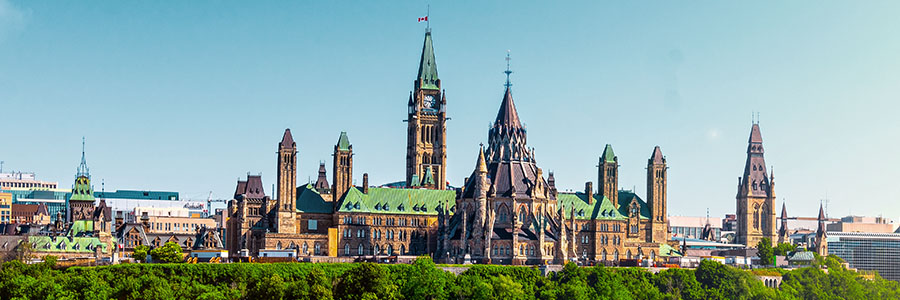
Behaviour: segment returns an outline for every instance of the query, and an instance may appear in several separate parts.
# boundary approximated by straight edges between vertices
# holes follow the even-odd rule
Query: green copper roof
[[[93,247],[97,246],[101,247],[102,251],[106,252],[108,247],[97,238],[93,237],[73,237],[70,242],[69,237],[61,236],[54,237],[46,236],[29,236],[28,241],[34,245],[34,250],[42,252],[77,252],[92,253],[93,249],[88,249],[88,246]]]
[[[351,187],[344,197],[339,208],[339,212],[354,212],[396,214],[425,215],[437,215],[437,209],[444,203],[455,203],[455,191],[449,190],[411,189],[385,188],[377,188],[373,187],[368,189],[368,194],[363,193],[355,187]]]
[[[602,155],[601,156],[601,160],[604,162],[615,162],[615,155],[613,151],[612,147],[610,144],[606,144],[605,148]]]
[[[557,196],[558,203],[563,208],[564,218],[570,218],[573,205],[575,207],[576,219],[583,220],[595,219],[612,220],[623,220],[627,218],[616,210],[609,198],[601,195],[593,195],[593,204],[587,204],[587,194],[579,193],[559,193]]]
[[[643,200],[636,194],[631,191],[625,190],[619,190],[618,195],[619,209],[621,214],[626,215],[628,214],[628,207],[633,199],[637,200],[637,201],[640,206],[640,218],[644,219],[648,219],[650,217],[649,208],[644,200]]]
[[[72,194],[69,200],[72,201],[89,201],[93,202],[95,200],[92,188],[90,184],[90,178],[86,176],[82,175],[77,177],[74,186],[72,190]]]
[[[337,144],[339,150],[344,151],[349,151],[351,145],[348,138],[347,133],[342,131],[340,135],[339,140]]]
[[[412,187],[416,187],[420,186],[420,182],[419,178],[417,174],[413,174],[411,178],[411,185]]]
[[[332,213],[332,204],[324,200],[316,189],[314,184],[308,183],[307,185],[303,185],[297,188],[297,200],[296,205],[297,212],[306,213]]]
[[[418,74],[418,80],[421,84],[420,88],[425,89],[439,89],[437,85],[438,75],[434,52],[432,41],[432,37],[430,32],[426,32]]]
[[[423,185],[433,185],[435,184],[434,179],[431,168],[429,166],[426,170],[422,184]]]
[[[70,229],[69,236],[77,236],[84,232],[93,232],[93,221],[85,220],[79,220],[73,222]]]

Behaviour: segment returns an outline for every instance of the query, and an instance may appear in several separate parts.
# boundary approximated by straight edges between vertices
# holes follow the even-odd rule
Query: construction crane
[[[212,191],[210,191],[208,196],[207,203],[205,210],[206,214],[206,217],[209,217],[213,215],[213,212],[211,208],[211,203],[215,202],[220,203],[227,203],[227,200],[218,199],[214,200],[212,198]]]

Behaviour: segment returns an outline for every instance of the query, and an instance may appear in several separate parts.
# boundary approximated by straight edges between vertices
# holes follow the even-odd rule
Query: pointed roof
[[[782,213],[781,214],[781,218],[782,220],[786,220],[788,217],[786,211],[786,205],[783,201]]]
[[[89,169],[87,166],[85,156],[85,140],[83,136],[82,151],[82,156],[80,164],[77,170],[76,178],[77,177],[85,177],[90,178]]]
[[[762,139],[760,129],[758,124],[753,124],[751,129],[751,133],[748,142],[753,143],[762,143]]]
[[[821,203],[820,202],[820,206],[818,220],[817,236],[825,234],[826,231],[825,226],[825,217],[823,207]]]
[[[419,88],[428,89],[439,89],[438,84],[438,75],[432,40],[432,36],[429,30],[425,35],[424,43],[418,71],[417,84],[420,84]]]
[[[826,220],[825,219],[824,211],[823,208],[822,204],[820,204],[820,208],[818,218],[817,220],[822,221]]]
[[[616,157],[613,150],[612,146],[610,144],[606,144],[605,148],[602,154],[600,159],[602,164],[604,162],[611,163],[616,161],[615,159]]]
[[[659,146],[655,146],[655,147],[652,154],[650,159],[653,164],[661,164],[665,163],[665,159],[663,155]]]
[[[292,137],[292,135],[289,128],[287,130],[286,128],[281,142],[280,145],[281,148],[292,148],[296,145]]]
[[[511,88],[507,87],[499,110],[496,118],[495,125],[503,125],[511,127],[521,128],[521,125],[519,119],[511,93]]]
[[[481,173],[487,173],[487,169],[486,162],[483,149],[479,148],[479,155],[478,160],[476,166],[476,172]]]
[[[432,171],[430,167],[427,167],[425,172],[424,177],[422,181],[422,185],[433,185],[435,184],[433,175]]]
[[[346,132],[342,131],[336,146],[338,150],[345,151],[349,151],[350,149],[351,143],[350,145],[349,139]]]
[[[325,164],[320,162],[320,164],[318,172],[318,176],[317,180],[315,184],[315,188],[318,190],[326,190],[330,188],[330,186],[327,180],[327,176],[326,171]]]

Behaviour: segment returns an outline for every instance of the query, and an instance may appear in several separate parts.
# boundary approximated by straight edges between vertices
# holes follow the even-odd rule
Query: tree
[[[395,299],[399,298],[397,286],[393,284],[390,279],[389,272],[383,267],[379,265],[371,263],[362,263],[354,268],[347,271],[343,275],[335,288],[334,297],[337,299],[345,299],[349,300],[362,299]]]
[[[795,246],[789,243],[779,243],[773,250],[775,255],[784,256],[788,255],[789,253],[793,251],[797,248]]]
[[[51,268],[55,267],[57,262],[58,258],[57,256],[49,255],[45,255],[43,258],[44,264]]]
[[[183,259],[181,248],[177,243],[173,242],[167,242],[164,246],[153,249],[149,252],[154,261],[164,262],[171,263],[181,262]]]
[[[32,245],[27,239],[23,239],[16,248],[16,259],[22,262],[26,262],[32,257],[33,249]]]
[[[449,280],[445,271],[437,268],[432,260],[429,256],[420,256],[412,264],[412,272],[408,275],[408,279],[402,287],[401,292],[405,297],[413,299],[442,299],[447,298],[447,293],[444,288]]]
[[[143,262],[145,261],[150,251],[150,247],[145,245],[139,245],[133,249],[133,258],[138,261]]]
[[[761,265],[773,265],[774,263],[773,254],[774,256],[774,251],[771,245],[772,243],[769,238],[764,238],[758,242],[757,246],[758,254],[757,254],[761,261]]]

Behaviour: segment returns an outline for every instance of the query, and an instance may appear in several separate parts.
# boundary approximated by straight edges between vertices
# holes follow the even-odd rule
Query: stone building
[[[527,148],[525,127],[521,124],[512,97],[509,81],[496,119],[489,131],[487,147],[479,150],[474,172],[456,190],[447,188],[446,115],[447,99],[438,76],[431,31],[427,31],[414,85],[408,101],[406,179],[401,182],[379,186],[369,185],[367,173],[362,174],[362,185],[355,185],[353,179],[354,149],[346,132],[341,132],[333,150],[332,180],[329,186],[325,165],[320,163],[316,182],[296,186],[297,160],[302,159],[290,130],[285,131],[277,147],[277,191],[274,199],[265,194],[261,176],[250,176],[238,182],[234,197],[228,204],[226,248],[235,256],[257,256],[263,250],[294,249],[300,257],[324,256],[353,258],[383,255],[429,255],[444,261],[458,261],[468,256],[481,263],[516,264],[560,263],[575,259],[611,263],[621,258],[657,258],[667,241],[666,160],[658,146],[653,149],[647,165],[647,200],[640,198],[635,192],[618,189],[618,158],[608,144],[601,155],[597,191],[589,181],[583,193],[559,193],[552,174],[545,174],[537,164],[533,149]]]
[[[774,174],[767,176],[762,141],[759,124],[754,123],[751,128],[750,138],[748,142],[747,155],[743,176],[738,178],[738,189],[736,197],[737,218],[738,222],[736,237],[736,243],[743,244],[749,247],[755,247],[762,238],[768,238],[774,244],[777,240],[775,205],[775,189]]]

